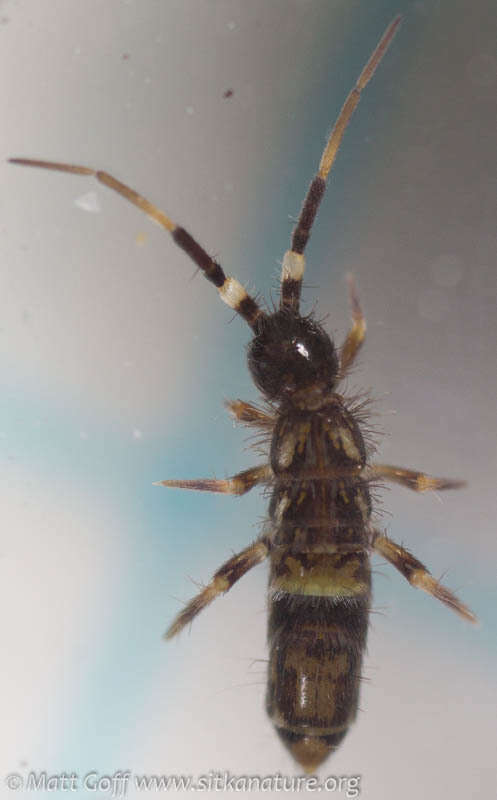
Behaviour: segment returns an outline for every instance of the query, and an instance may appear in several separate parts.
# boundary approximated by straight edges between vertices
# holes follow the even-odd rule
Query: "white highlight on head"
[[[309,360],[309,352],[303,343],[297,341],[296,344],[296,348],[299,353],[304,357]]]

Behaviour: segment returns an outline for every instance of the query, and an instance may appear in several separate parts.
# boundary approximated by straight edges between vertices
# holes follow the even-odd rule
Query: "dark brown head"
[[[249,369],[257,386],[269,400],[305,406],[305,393],[315,398],[310,402],[320,404],[318,400],[330,394],[337,381],[339,365],[334,345],[330,338],[323,328],[310,317],[302,317],[297,313],[284,309],[280,309],[271,315],[262,317],[258,322],[254,339],[249,345],[248,356]]]

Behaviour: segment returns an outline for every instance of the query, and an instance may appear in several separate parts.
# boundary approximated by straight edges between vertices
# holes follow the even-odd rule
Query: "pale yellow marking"
[[[305,449],[309,436],[311,429],[311,424],[308,420],[307,422],[303,422],[298,426],[297,441],[297,451],[301,456]]]
[[[270,590],[277,593],[281,591],[289,594],[336,597],[352,597],[366,593],[368,589],[368,585],[356,576],[357,569],[362,567],[362,563],[354,559],[337,568],[334,564],[336,557],[320,554],[313,564],[303,565],[298,558],[287,556],[280,563],[290,571],[284,575],[274,576],[271,581]]]
[[[267,546],[264,542],[260,541],[255,543],[251,550],[257,557],[257,561],[263,561],[267,556],[269,551]]]
[[[230,582],[226,577],[222,576],[217,576],[212,583],[212,585],[206,588],[206,594],[214,598],[217,594],[222,593],[227,591],[230,586]]]
[[[282,266],[281,281],[283,282],[288,279],[297,280],[301,280],[305,270],[305,257],[302,255],[289,250],[285,252],[283,259]]]
[[[336,429],[330,429],[329,432],[329,437],[331,440],[334,448],[338,450],[343,448],[342,447],[341,440]]]
[[[356,489],[355,500],[356,505],[359,509],[361,513],[362,518],[365,523],[369,520],[370,513],[368,505],[365,500],[364,493],[360,489]]]
[[[275,510],[274,521],[278,525],[282,522],[283,516],[288,507],[291,505],[291,499],[286,492],[279,500]]]
[[[417,486],[417,491],[423,492],[424,491],[434,490],[437,489],[440,482],[441,481],[437,479],[424,474],[420,474],[417,478],[416,482]]]
[[[302,490],[299,494],[299,496],[297,500],[297,504],[298,506],[302,504],[305,501],[308,494],[309,493],[305,490]]]
[[[342,443],[343,448],[347,456],[352,460],[356,461],[360,461],[361,456],[359,451],[354,441],[350,430],[344,427],[340,427],[338,432]]]
[[[230,586],[229,580],[223,576],[216,576],[202,591],[198,597],[201,598],[202,606],[206,606],[220,594],[226,592]]]
[[[222,286],[217,289],[221,298],[227,305],[235,310],[237,310],[241,302],[246,299],[248,295],[244,287],[239,282],[239,281],[232,277],[227,277]]]
[[[277,464],[282,468],[287,468],[292,464],[294,456],[297,440],[296,432],[293,430],[289,430],[283,437],[279,445],[277,455]]]
[[[342,426],[336,429],[329,429],[328,434],[334,448],[343,451],[350,460],[357,462],[361,462],[361,454],[354,441],[351,433],[348,428]]]

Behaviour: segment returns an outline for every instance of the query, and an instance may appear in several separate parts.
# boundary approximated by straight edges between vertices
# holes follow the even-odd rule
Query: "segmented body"
[[[270,506],[272,537],[269,594],[270,611],[268,633],[270,651],[267,699],[267,711],[280,736],[297,760],[304,766],[319,762],[340,744],[356,714],[358,702],[362,657],[366,641],[370,600],[369,536],[367,525],[372,510],[367,482],[356,475],[366,464],[366,449],[358,424],[339,396],[334,394],[330,403],[318,411],[291,411],[280,416],[273,435],[271,450],[271,465],[276,479]]]
[[[164,228],[218,290],[220,298],[250,326],[254,335],[248,349],[248,366],[255,383],[269,406],[268,411],[238,399],[227,404],[237,420],[271,435],[270,460],[223,480],[208,478],[159,481],[163,486],[240,495],[261,484],[271,486],[270,523],[257,540],[225,562],[201,591],[179,613],[166,632],[166,638],[173,638],[219,595],[229,590],[243,575],[269,557],[271,562],[269,636],[270,651],[267,710],[280,736],[300,765],[311,773],[341,742],[357,711],[362,659],[366,641],[371,585],[369,551],[375,551],[399,570],[410,583],[435,597],[471,623],[477,618],[448,588],[439,583],[411,553],[372,526],[369,480],[390,480],[418,492],[462,488],[464,481],[434,477],[419,471],[387,464],[369,463],[357,413],[335,391],[354,362],[365,337],[366,324],[352,279],[349,284],[352,325],[339,349],[312,316],[300,315],[299,304],[305,265],[304,252],[342,137],[362,92],[373,75],[401,23],[398,16],[388,26],[346,100],[325,146],[316,176],[312,180],[292,237],[291,246],[282,259],[280,308],[268,314],[234,277],[226,276],[222,268],[192,236],[147,199],[105,171],[79,165],[22,158],[9,159],[13,163],[93,177],[148,214]]]

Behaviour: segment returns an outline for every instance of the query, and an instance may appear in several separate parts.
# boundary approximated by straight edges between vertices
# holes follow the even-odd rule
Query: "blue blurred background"
[[[347,93],[393,15],[404,13],[402,28],[364,96],[345,139],[307,252],[305,311],[316,307],[340,342],[349,324],[344,274],[354,272],[368,320],[368,340],[349,390],[372,387],[382,439],[379,459],[470,481],[462,492],[418,497],[396,487],[382,493],[383,526],[454,589],[483,622],[474,629],[403,581],[388,565],[376,563],[374,607],[359,720],[323,774],[362,776],[362,793],[369,798],[489,797],[495,778],[496,643],[495,432],[495,185],[494,164],[495,10],[490,2],[463,3],[261,0],[70,3],[54,0],[49,4],[2,3],[0,77],[5,110],[1,154],[77,162],[107,169],[164,208],[251,290],[276,298],[281,256],[328,133]],[[257,492],[240,499],[165,490],[151,485],[156,479],[231,475],[258,460],[222,408],[225,398],[257,399],[244,363],[249,329],[232,316],[169,238],[133,208],[89,180],[2,165],[1,207],[1,394],[0,398],[2,658],[0,757],[1,773],[38,771],[112,774],[120,767],[134,773],[199,774],[218,769],[240,774],[296,773],[264,714],[266,567],[259,567],[196,621],[191,630],[166,646],[160,636],[183,603],[217,567],[256,536],[266,502]]]

